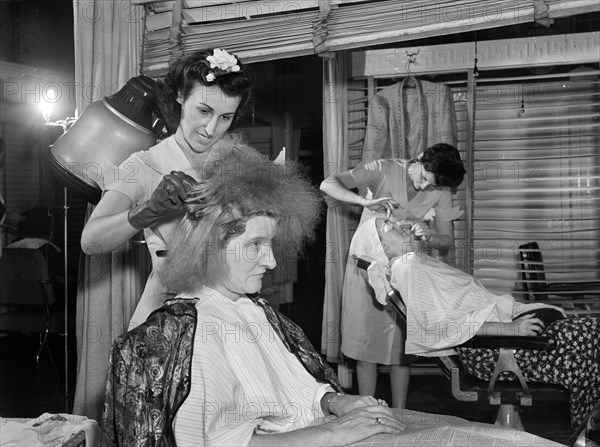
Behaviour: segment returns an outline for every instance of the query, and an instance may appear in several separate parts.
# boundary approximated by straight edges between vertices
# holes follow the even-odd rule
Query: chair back
[[[45,287],[44,283],[50,280],[47,264],[43,254],[40,250],[17,248],[4,248],[0,260],[0,304],[7,306],[40,306],[51,305],[56,301],[51,287]],[[44,297],[44,288],[47,293]]]
[[[538,243],[534,241],[519,246],[518,255],[518,260],[519,276],[522,281],[527,300],[547,300],[549,296],[545,293],[546,287],[546,278],[542,254]]]

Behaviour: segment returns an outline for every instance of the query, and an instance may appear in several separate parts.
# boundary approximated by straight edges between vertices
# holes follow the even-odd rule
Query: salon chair
[[[568,315],[600,314],[600,281],[555,283],[547,282],[543,257],[538,243],[534,241],[519,246],[517,263],[523,291],[527,300],[543,301],[563,308]]]
[[[524,430],[519,413],[520,407],[528,407],[545,402],[568,402],[568,391],[560,385],[532,382],[526,382],[516,362],[514,354],[517,349],[529,349],[534,350],[549,349],[551,340],[543,336],[476,336],[461,346],[471,348],[478,348],[499,349],[499,355],[494,372],[490,381],[482,380],[467,373],[464,368],[458,355],[431,357],[450,381],[452,394],[457,400],[465,402],[484,403],[499,407],[495,423],[499,425]],[[401,325],[406,329],[406,306],[398,290],[391,288],[387,295],[386,300],[395,310],[399,317]],[[499,375],[504,371],[513,373],[517,378],[511,381],[497,380]],[[357,259],[357,267],[366,270],[370,264],[367,260]]]

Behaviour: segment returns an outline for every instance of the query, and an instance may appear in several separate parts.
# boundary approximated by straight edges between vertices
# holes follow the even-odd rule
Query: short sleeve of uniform
[[[456,219],[456,210],[453,209],[452,198],[451,191],[447,188],[443,188],[445,189],[440,190],[440,197],[437,204],[434,208],[435,212],[435,219],[441,221],[451,221]]]
[[[153,173],[150,167],[142,161],[138,155],[134,153],[127,159],[113,172],[108,175],[105,179],[106,184],[105,191],[117,191],[122,193],[131,199],[134,204],[139,203],[149,198],[148,193],[151,187]]]
[[[368,187],[372,190],[382,181],[384,180],[385,160],[378,160],[368,163],[360,163],[350,171],[351,176],[359,190]]]

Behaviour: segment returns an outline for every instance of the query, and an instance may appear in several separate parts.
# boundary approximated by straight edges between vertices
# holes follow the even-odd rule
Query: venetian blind
[[[530,76],[512,80],[479,80],[476,90],[475,107],[473,164],[470,168],[472,175],[472,234],[467,236],[474,275],[494,293],[518,293],[526,287],[519,275],[522,271],[517,261],[519,245],[534,241],[539,244],[547,281],[553,283],[570,283],[575,291],[579,282],[600,280],[600,183],[600,84],[597,68],[591,75],[579,76],[575,73],[559,78],[548,76]]]
[[[170,59],[184,53],[202,48],[220,47],[238,55],[248,62],[277,59],[342,50],[482,29],[498,27],[536,21],[543,23],[552,19],[600,10],[597,0],[560,0],[532,1],[498,0],[492,3],[482,0],[422,0],[417,2],[410,0],[179,0],[169,1],[133,0],[134,4],[145,4],[146,16],[141,68],[143,73],[150,76],[162,75],[167,68]]]
[[[473,160],[467,164],[468,176],[453,196],[453,201],[466,212],[455,223],[456,267],[473,274],[493,293],[512,294],[521,299],[536,298],[535,294],[526,296],[522,269],[518,261],[519,246],[534,241],[540,245],[547,283],[567,284],[571,301],[579,299],[590,312],[598,312],[600,288],[589,288],[583,292],[580,288],[581,283],[600,281],[600,153],[600,82],[597,68],[568,74],[529,76],[513,79],[479,79],[474,98],[475,109],[473,126],[469,125],[469,100],[466,82],[454,80],[448,83],[453,92],[458,132],[458,148],[464,160]],[[402,79],[349,79],[348,86],[348,146],[349,166],[353,167],[361,160],[368,98],[382,88]],[[473,128],[473,154],[467,158],[469,127]],[[534,278],[530,282],[542,282]]]

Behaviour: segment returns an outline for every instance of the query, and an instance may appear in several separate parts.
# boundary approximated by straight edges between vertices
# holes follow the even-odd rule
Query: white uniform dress
[[[366,271],[357,268],[355,259],[349,256],[346,267],[343,287],[341,325],[341,349],[344,355],[356,360],[390,365],[402,363],[404,337],[393,310],[378,303],[368,282]],[[397,160],[380,160],[365,164],[361,163],[350,172],[355,185],[345,185],[351,188],[356,186],[360,190],[368,187],[373,198],[392,197],[400,206],[394,210],[393,214],[396,219],[403,220],[408,224],[422,221],[432,208],[435,212],[435,220],[450,221],[455,218],[456,211],[452,206],[451,191],[447,188],[438,188],[419,192],[409,201],[407,194],[407,160]],[[376,217],[386,217],[386,213],[376,213],[364,208],[359,226]]]

